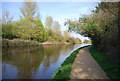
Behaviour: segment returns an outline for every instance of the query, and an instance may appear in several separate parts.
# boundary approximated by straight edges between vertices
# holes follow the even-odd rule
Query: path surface
[[[90,53],[89,51],[89,47],[84,47],[86,48],[81,49],[78,54],[73,64],[71,73],[70,78],[73,79],[109,79],[106,74],[98,64],[93,58]]]

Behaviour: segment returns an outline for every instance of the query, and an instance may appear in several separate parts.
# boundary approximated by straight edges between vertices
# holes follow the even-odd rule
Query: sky
[[[97,4],[97,2],[40,2],[36,3],[38,4],[41,17],[41,20],[44,25],[45,22],[45,18],[48,16],[52,16],[53,18],[53,20],[58,21],[60,23],[61,27],[61,31],[67,30],[67,28],[68,27],[64,26],[65,19],[74,19],[74,18],[78,19],[79,17],[80,16],[86,14],[91,14],[91,10],[95,9],[95,7]],[[22,6],[22,2],[2,2],[2,10],[1,9],[0,7],[0,11],[5,10],[8,10],[10,12],[11,16],[12,16],[15,18],[13,19],[14,21],[19,20],[20,16],[21,15],[22,15],[19,8],[23,7]],[[88,39],[89,38],[85,38],[78,34],[72,33],[70,35],[81,39],[84,40],[84,39]]]

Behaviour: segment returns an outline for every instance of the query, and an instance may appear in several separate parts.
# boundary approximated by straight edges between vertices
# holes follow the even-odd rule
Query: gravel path
[[[77,56],[73,64],[72,69],[70,76],[70,79],[109,79],[106,74],[98,64],[93,58],[90,53],[89,51],[89,47],[84,47],[86,48],[81,49],[77,55]]]

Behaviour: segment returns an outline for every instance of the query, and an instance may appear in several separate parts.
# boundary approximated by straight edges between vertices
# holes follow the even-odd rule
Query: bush
[[[10,39],[17,38],[17,37],[13,35],[13,27],[12,23],[8,23],[10,24],[3,24],[2,27],[2,38],[5,38]]]

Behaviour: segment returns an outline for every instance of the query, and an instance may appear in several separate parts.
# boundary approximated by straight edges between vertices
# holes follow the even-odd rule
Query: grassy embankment
[[[72,68],[72,65],[80,49],[84,48],[84,47],[87,47],[87,46],[85,46],[78,49],[71,53],[71,55],[69,57],[66,58],[66,60],[61,64],[61,67],[55,72],[55,74],[53,75],[52,79],[53,78],[53,81],[59,81],[60,80],[66,81],[70,79],[70,73]],[[88,45],[89,46],[89,45]]]
[[[35,46],[40,44],[36,41],[27,40],[19,39],[11,39],[13,40],[6,39],[2,39],[2,47],[16,47],[29,46]]]
[[[114,80],[118,79],[119,81],[120,77],[120,72],[119,67],[120,69],[120,64],[118,63],[117,63],[111,59],[111,55],[110,57],[109,55],[102,52],[98,50],[94,47],[92,47],[89,49],[91,54],[92,54],[93,57],[98,63],[106,73],[108,77],[114,81]]]
[[[2,47],[17,47],[28,46],[32,46],[45,45],[51,45],[64,44],[81,44],[81,42],[80,41],[72,42],[61,42],[57,41],[53,40],[55,41],[50,41],[40,42],[33,40],[27,40],[19,39],[15,39],[9,40],[11,39],[5,39],[4,38],[0,39],[1,41],[2,39]]]

